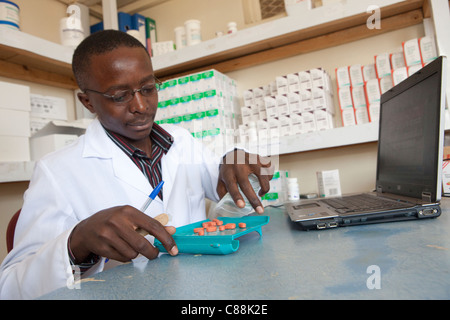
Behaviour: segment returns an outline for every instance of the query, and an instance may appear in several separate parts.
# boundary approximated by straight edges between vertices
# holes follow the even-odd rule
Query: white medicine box
[[[25,111],[30,111],[30,88],[27,86],[9,83],[0,81],[0,109],[5,109]]]
[[[0,136],[0,162],[7,162],[26,161],[30,161],[30,146],[28,137],[12,136]]]
[[[31,116],[36,117],[49,119],[60,120],[67,120],[67,108],[65,99],[56,97],[39,95],[37,94],[30,94],[31,110]]]
[[[4,109],[0,109],[0,136],[6,136],[29,137],[30,135],[30,114],[28,111],[24,111]]]
[[[336,170],[330,170],[316,172],[320,198],[321,197],[341,196],[341,190],[339,174],[339,170],[335,169]]]
[[[79,136],[72,134],[52,134],[44,136],[32,138],[30,140],[31,160],[36,161],[43,157],[45,155],[52,152],[57,150],[74,142]]]

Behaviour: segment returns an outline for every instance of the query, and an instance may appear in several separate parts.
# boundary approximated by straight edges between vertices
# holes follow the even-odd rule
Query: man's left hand
[[[257,213],[262,214],[264,209],[260,201],[260,197],[267,193],[270,189],[270,181],[273,176],[274,170],[269,159],[260,156],[255,154],[250,154],[241,149],[236,149],[226,154],[220,167],[217,191],[221,199],[228,191],[239,209],[245,207],[245,202],[238,188],[238,185]],[[252,173],[256,175],[259,181],[261,188],[259,192],[259,197],[255,193],[249,181],[248,176]]]

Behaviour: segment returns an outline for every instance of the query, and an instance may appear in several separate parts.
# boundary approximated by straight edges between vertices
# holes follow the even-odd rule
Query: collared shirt
[[[158,124],[154,123],[151,132],[149,136],[152,142],[152,153],[150,158],[141,150],[124,141],[120,136],[104,128],[106,133],[119,148],[125,152],[138,167],[151,184],[154,189],[162,179],[161,163],[162,156],[167,153],[173,143],[173,137]],[[88,258],[83,263],[76,265],[74,257],[70,249],[70,237],[67,245],[68,245],[69,258],[72,265],[78,267],[78,271],[75,267],[73,270],[83,274],[99,261],[100,257],[94,254],[90,254]],[[162,201],[162,188],[158,195]]]
[[[149,137],[152,142],[152,153],[149,158],[146,153],[123,140],[119,135],[105,128],[106,133],[119,148],[124,151],[137,166],[148,180],[154,189],[162,179],[161,160],[164,154],[166,154],[172,145],[173,141],[173,137],[158,124],[154,123]],[[161,200],[163,199],[162,192],[162,188],[158,195]]]

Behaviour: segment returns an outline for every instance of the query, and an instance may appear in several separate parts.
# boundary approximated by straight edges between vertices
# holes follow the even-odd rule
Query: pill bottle
[[[234,201],[229,193],[226,193],[224,197],[220,200],[212,211],[212,215],[211,213],[208,218],[213,219],[219,217],[241,217],[249,214],[254,210],[250,203],[240,188],[238,186],[240,192],[244,199],[245,203],[245,207],[241,208],[237,207]],[[255,174],[250,174],[248,178],[256,195],[259,196],[258,193],[260,189],[260,185],[258,179]]]
[[[71,20],[76,23],[72,23],[69,16],[69,18],[62,18],[60,21],[60,30],[61,44],[65,46],[74,47],[78,46],[78,45],[84,38],[84,32],[81,25],[81,21],[79,19]]]
[[[85,37],[84,32],[82,25],[81,18],[81,12],[80,7],[75,5],[71,5],[67,8],[67,12],[71,16],[60,19],[60,37],[62,45],[71,47],[75,48]]]
[[[130,29],[126,31],[126,33],[132,36],[141,42],[144,47],[146,46],[146,39],[144,39],[141,33],[137,30],[133,29]]]
[[[199,43],[202,41],[201,36],[201,24],[199,20],[188,20],[184,22],[184,23],[186,35],[186,44],[187,46],[191,46]]]
[[[184,26],[179,26],[174,29],[175,37],[175,41],[176,49],[178,50],[186,46],[186,30]]]
[[[229,34],[237,32],[237,26],[236,22],[229,22],[227,25],[227,29],[228,29],[227,33]]]
[[[20,30],[20,9],[18,5],[11,1],[1,0],[0,1],[0,26],[15,30]]]
[[[288,196],[288,201],[292,201],[299,200],[299,193],[300,195],[299,188],[297,178],[287,178]]]

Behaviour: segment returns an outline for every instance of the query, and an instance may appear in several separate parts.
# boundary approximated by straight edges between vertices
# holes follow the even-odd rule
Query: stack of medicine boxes
[[[336,68],[336,78],[338,94],[338,98],[341,111],[343,126],[347,126],[371,122],[377,122],[379,118],[380,98],[382,94],[408,77],[436,58],[437,54],[434,37],[428,36],[411,39],[402,43],[402,48],[394,53],[384,53],[375,55],[373,64],[364,65],[362,66],[358,64]]]
[[[0,81],[0,161],[5,162],[9,162],[30,161],[30,148],[29,144],[30,130],[30,90],[28,86],[19,85]]]
[[[333,100],[333,94],[329,75],[322,67],[275,77],[274,81],[262,87],[247,90],[243,92],[244,105],[241,109],[242,124],[239,128],[240,144],[252,144],[255,138],[252,134],[256,122],[258,145],[263,145],[275,143],[283,136],[293,135],[334,128],[334,116],[335,110]]]
[[[30,125],[31,129],[30,147],[31,153],[31,160],[36,161],[43,157],[44,155],[57,150],[77,140],[78,136],[74,134],[69,134],[63,130],[60,132],[49,133],[37,132],[53,120],[60,120],[67,121],[68,118],[66,100],[62,98],[36,94],[30,94],[31,106],[31,121]]]
[[[383,74],[378,80],[377,76],[375,63],[362,66],[357,64],[355,65],[336,68],[336,76],[338,99],[341,113],[342,123],[344,127],[359,124],[367,123],[371,121],[377,121],[379,113],[380,91],[380,85],[384,86],[387,88],[391,87],[391,81],[390,77]],[[369,92],[370,99],[366,101],[366,91]]]
[[[155,119],[157,124],[169,123],[179,125],[187,129],[194,137],[199,139],[218,154],[222,154],[227,150],[234,146],[234,131],[237,125],[237,95],[236,84],[234,80],[216,70],[212,69],[202,72],[188,75],[173,79],[168,80],[163,83],[159,93],[159,99],[158,110]]]

